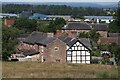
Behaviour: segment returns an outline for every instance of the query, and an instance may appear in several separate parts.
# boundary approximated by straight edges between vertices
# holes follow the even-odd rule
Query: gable
[[[78,40],[72,45],[72,46],[67,49],[68,50],[86,50],[91,51],[91,50]]]

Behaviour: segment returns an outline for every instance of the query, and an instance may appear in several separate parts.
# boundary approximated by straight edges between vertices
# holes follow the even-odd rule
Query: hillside
[[[117,69],[116,70],[115,66],[107,65],[89,64],[91,65],[85,64],[70,64],[54,63],[47,63],[31,62],[3,62],[2,67],[3,67],[2,71],[3,69],[3,77],[6,78],[116,78],[118,76]]]

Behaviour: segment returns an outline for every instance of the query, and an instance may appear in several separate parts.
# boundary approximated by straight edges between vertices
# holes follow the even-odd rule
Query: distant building
[[[114,21],[113,16],[84,16],[85,20],[83,21],[93,22],[91,21],[96,21],[98,23],[109,23],[113,21],[113,19]]]
[[[63,35],[64,33],[68,34],[69,37],[73,37],[74,38],[79,36],[79,33],[84,32],[88,32],[93,29],[95,29],[99,34],[100,32],[100,36],[103,37],[107,37],[108,32],[108,28],[107,24],[91,24],[83,22],[68,22],[67,25],[64,26],[61,30],[57,30],[56,36],[58,37],[59,36]]]
[[[108,25],[106,24],[101,24],[103,23],[99,24],[91,24],[93,30],[94,29],[95,30],[99,33],[101,37],[107,37],[108,35]]]
[[[33,15],[33,12],[31,11],[22,11],[19,15],[19,17],[23,17],[28,18]]]
[[[72,19],[71,16],[65,15],[47,15],[48,20],[55,20],[57,18],[62,18],[67,21],[71,20]]]
[[[0,13],[0,18],[4,18],[9,17],[7,18],[14,17],[20,17],[16,14],[6,13]]]
[[[5,25],[9,27],[14,24],[14,20],[9,20],[5,19],[4,22]]]
[[[47,20],[47,15],[36,13],[33,14],[33,15],[29,17],[29,19],[42,20]]]
[[[69,37],[73,37],[74,38],[78,36],[80,32],[89,32],[91,30],[91,26],[90,28],[89,24],[80,22],[68,22],[67,25],[66,25],[61,29],[63,30],[57,30],[56,36],[60,36],[64,33],[67,33]]]
[[[102,37],[99,38],[98,43],[109,43],[110,44],[115,43],[120,46],[120,33],[109,33],[108,36],[110,36],[106,38]]]

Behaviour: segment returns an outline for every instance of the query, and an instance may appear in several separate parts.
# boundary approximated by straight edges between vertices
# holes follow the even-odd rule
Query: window
[[[46,60],[44,57],[43,61],[45,62]]]
[[[56,62],[60,62],[60,59],[56,59]]]
[[[55,47],[54,50],[57,51],[59,50],[59,47]]]
[[[71,57],[67,57],[67,60],[71,60]]]

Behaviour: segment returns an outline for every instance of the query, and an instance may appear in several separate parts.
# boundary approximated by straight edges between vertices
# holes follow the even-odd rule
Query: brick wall
[[[45,56],[43,56],[47,63],[48,62],[58,62],[65,63],[66,61],[66,44],[60,40],[58,39],[55,40],[51,43],[47,45],[44,53],[42,54]]]

